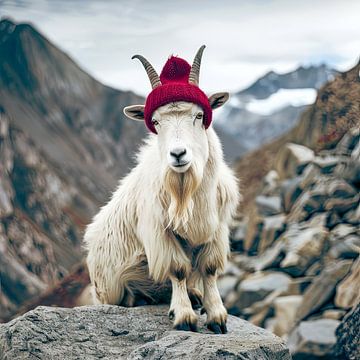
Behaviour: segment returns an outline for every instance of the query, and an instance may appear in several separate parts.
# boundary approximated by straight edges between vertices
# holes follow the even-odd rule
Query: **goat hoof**
[[[202,295],[200,291],[195,288],[189,288],[188,291],[189,298],[191,302],[192,308],[195,310],[202,308],[203,303],[202,302]]]
[[[178,324],[173,327],[177,330],[184,331],[190,331],[197,332],[197,327],[196,323],[187,322],[183,322],[183,323]]]
[[[227,332],[227,328],[225,323],[224,323],[211,322],[207,324],[207,327],[208,329],[216,334],[226,334]]]

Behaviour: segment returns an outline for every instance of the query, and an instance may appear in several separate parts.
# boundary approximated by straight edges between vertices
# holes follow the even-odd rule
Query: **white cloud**
[[[303,64],[326,62],[343,70],[355,64],[360,54],[360,28],[358,18],[360,11],[360,1],[305,0],[301,2],[286,0],[266,0],[246,1],[224,0],[220,2],[214,0],[182,1],[110,1],[90,0],[86,2],[75,0],[63,1],[49,0],[16,2],[4,1],[0,7],[0,13],[22,21],[31,21],[47,36],[71,55],[97,78],[105,83],[121,89],[130,89],[145,95],[149,90],[148,80],[140,64],[130,59],[134,53],[140,53],[147,57],[159,71],[169,54],[174,53],[191,61],[198,47],[203,44],[208,45],[203,61],[201,81],[204,88],[208,93],[226,89],[234,91],[248,85],[259,76],[270,70],[284,72]]]

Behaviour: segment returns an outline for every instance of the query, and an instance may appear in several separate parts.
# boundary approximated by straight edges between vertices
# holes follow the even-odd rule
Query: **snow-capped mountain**
[[[215,123],[217,127],[222,129],[226,133],[232,136],[245,151],[250,151],[282,134],[292,128],[298,120],[300,115],[307,105],[314,103],[317,95],[317,90],[325,83],[332,80],[337,73],[336,71],[323,64],[319,66],[300,67],[294,71],[283,74],[278,74],[272,71],[260,78],[247,88],[232,95],[231,99],[229,102],[217,116]]]

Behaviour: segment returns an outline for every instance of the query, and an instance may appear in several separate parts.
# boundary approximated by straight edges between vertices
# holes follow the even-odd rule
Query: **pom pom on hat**
[[[146,100],[144,115],[145,115],[145,123],[149,130],[155,133],[157,133],[152,121],[152,114],[157,108],[166,104],[177,101],[185,101],[197,104],[202,108],[204,112],[203,123],[206,129],[210,126],[212,119],[212,110],[208,99],[205,93],[196,85],[192,83],[189,83],[189,75],[192,67],[182,58],[171,56],[167,61],[162,70],[160,77],[161,85],[154,88],[148,96]]]

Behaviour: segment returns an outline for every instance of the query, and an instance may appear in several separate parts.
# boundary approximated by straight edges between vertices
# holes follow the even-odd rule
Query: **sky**
[[[14,1],[0,0],[0,17],[9,16],[16,21],[31,22],[54,43],[70,55],[77,63],[101,82],[122,90],[132,90],[144,96],[150,89],[148,78],[138,60],[131,60],[132,55],[141,54],[151,62],[159,73],[169,55],[174,54],[182,57],[191,63],[198,48],[204,43],[207,47],[204,53],[201,71],[200,84],[206,93],[221,91],[237,91],[249,85],[260,76],[271,70],[283,73],[302,65],[325,63],[342,71],[350,68],[358,61],[360,54],[360,1],[341,0],[254,0],[250,1],[232,0],[181,0],[108,0],[20,0]]]

